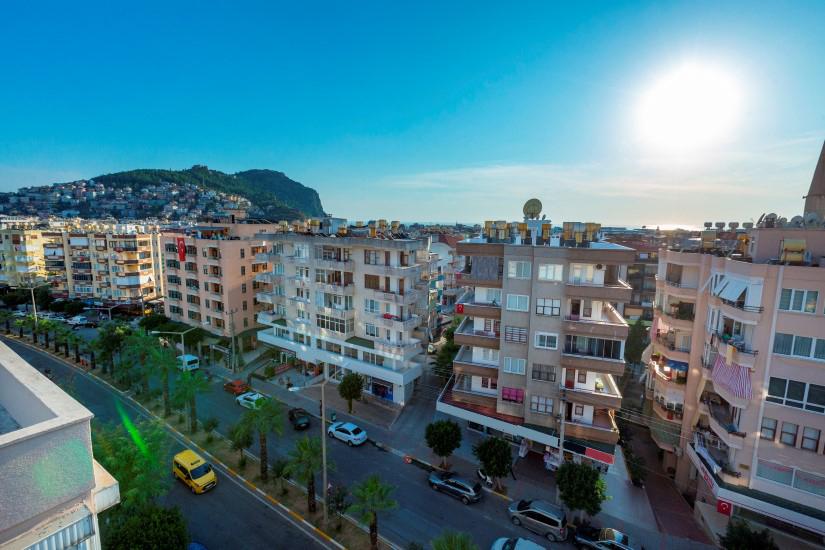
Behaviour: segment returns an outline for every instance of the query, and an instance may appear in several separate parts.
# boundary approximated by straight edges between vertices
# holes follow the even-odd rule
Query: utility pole
[[[559,417],[559,468],[564,460],[564,433],[566,409],[566,390],[562,385],[560,402],[561,406],[561,413]],[[557,487],[556,494],[556,504],[561,506],[561,501],[560,492]]]
[[[234,373],[236,368],[236,356],[235,333],[235,328],[234,315],[237,310],[235,309],[229,309],[230,321],[231,344],[230,349],[230,367],[232,372]]]

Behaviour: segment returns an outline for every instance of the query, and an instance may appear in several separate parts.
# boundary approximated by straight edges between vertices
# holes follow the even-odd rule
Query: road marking
[[[298,513],[292,510],[289,510],[289,514],[293,516],[295,518],[300,521],[304,521],[304,518]]]

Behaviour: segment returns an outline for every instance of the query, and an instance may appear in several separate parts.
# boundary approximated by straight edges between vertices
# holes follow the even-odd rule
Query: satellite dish
[[[790,225],[794,227],[801,227],[803,223],[803,217],[798,215],[793,217],[790,221]]]
[[[776,222],[779,227],[784,227],[787,223],[788,221],[786,217],[780,217]]]
[[[807,226],[815,226],[819,224],[821,220],[819,215],[815,212],[810,212],[804,215],[804,224]]]
[[[538,199],[532,198],[527,201],[524,205],[523,210],[524,216],[529,219],[537,219],[542,209],[542,203]]]

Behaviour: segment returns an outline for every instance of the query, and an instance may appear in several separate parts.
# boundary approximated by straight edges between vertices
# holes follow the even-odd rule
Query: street
[[[316,537],[302,530],[286,519],[267,502],[249,491],[218,466],[220,483],[216,489],[203,495],[192,495],[181,483],[173,483],[169,492],[163,499],[165,504],[179,506],[187,521],[192,539],[210,548],[284,548],[301,544],[313,548],[326,547]],[[118,420],[115,404],[118,399],[109,388],[89,375],[81,373],[40,351],[32,349],[11,338],[3,338],[6,344],[37,369],[50,368],[55,376],[54,381],[62,386],[75,398],[95,414],[95,421],[114,422]],[[170,434],[172,455],[183,449],[184,445]],[[127,411],[134,416],[142,416],[141,412],[127,401],[122,401]]]
[[[381,515],[379,521],[379,533],[403,547],[412,542],[425,544],[447,528],[470,533],[480,548],[488,548],[499,537],[523,537],[548,547],[548,542],[524,529],[511,524],[507,515],[508,501],[487,491],[481,502],[467,506],[447,495],[436,493],[427,485],[427,472],[412,465],[406,465],[399,456],[380,450],[369,443],[353,449],[338,440],[328,439],[328,457],[334,465],[329,477],[331,483],[349,486],[374,473],[396,488],[393,495],[400,505],[395,510]],[[242,547],[253,548],[307,538],[248,492],[233,483],[224,475],[217,491],[193,498],[182,486],[175,486],[166,498],[169,503],[180,505],[189,522],[193,538],[208,546],[221,547],[238,544],[239,535],[245,541]],[[116,420],[114,405],[116,398],[110,389],[88,375],[79,373],[39,351],[34,350],[11,339],[6,339],[10,346],[36,368],[50,367],[56,375],[56,381],[67,386],[69,391],[102,421]],[[233,396],[222,389],[222,380],[216,377],[212,382],[210,391],[198,397],[199,418],[214,416],[220,421],[217,431],[225,435],[245,410],[236,404]],[[310,432],[296,432],[285,422],[283,436],[270,435],[268,441],[270,461],[286,456],[296,441],[309,433],[316,437],[320,429],[317,419],[313,418]],[[257,440],[250,451],[258,455]],[[475,474],[471,471],[462,472],[468,479]],[[321,492],[321,477],[319,472],[317,486]],[[183,447],[179,442],[175,442],[175,451]],[[567,546],[553,543],[554,548]]]

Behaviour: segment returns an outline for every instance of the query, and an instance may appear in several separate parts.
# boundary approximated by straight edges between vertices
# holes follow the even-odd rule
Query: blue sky
[[[318,190],[328,212],[347,217],[451,221],[517,218],[527,197],[539,196],[552,220],[591,220],[614,224],[699,224],[707,219],[746,221],[769,209],[789,216],[799,213],[825,133],[825,31],[825,2],[614,2],[587,3],[381,2],[133,2],[128,8],[117,2],[22,2],[5,5],[0,27],[0,191],[139,167],[184,168],[200,162],[227,172],[253,168],[274,168]],[[647,86],[661,74],[686,61],[713,64],[731,73],[743,90],[740,122],[724,141],[689,155],[665,153],[637,142],[633,112]]]

